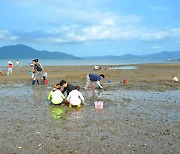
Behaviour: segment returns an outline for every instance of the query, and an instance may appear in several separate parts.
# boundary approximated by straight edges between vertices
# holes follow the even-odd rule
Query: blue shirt
[[[91,81],[100,81],[101,80],[101,76],[94,74],[89,74],[89,77]]]

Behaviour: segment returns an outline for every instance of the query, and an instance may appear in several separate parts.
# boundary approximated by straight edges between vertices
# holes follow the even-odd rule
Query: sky
[[[157,53],[163,51],[180,51],[180,0],[25,0],[0,0],[0,47],[8,45],[24,44],[38,50],[58,51],[78,56],[92,56],[115,55],[133,54],[138,55]]]

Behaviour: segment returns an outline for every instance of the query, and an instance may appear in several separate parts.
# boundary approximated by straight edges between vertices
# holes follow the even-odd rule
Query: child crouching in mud
[[[69,94],[67,98],[67,100],[69,103],[69,107],[72,108],[70,107],[75,106],[79,108],[81,105],[82,104],[84,104],[84,98],[79,90],[80,90],[80,87],[79,86],[75,86],[74,89],[75,90],[72,90]]]
[[[52,104],[57,105],[58,105],[62,104],[65,99],[65,97],[60,90],[60,84],[55,84],[57,85],[53,85],[51,88],[51,90],[48,96],[48,100],[50,100]]]

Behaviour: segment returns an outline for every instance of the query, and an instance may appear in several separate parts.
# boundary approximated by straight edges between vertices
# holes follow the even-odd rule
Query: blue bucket
[[[32,72],[30,71],[28,71],[27,74],[32,75]]]

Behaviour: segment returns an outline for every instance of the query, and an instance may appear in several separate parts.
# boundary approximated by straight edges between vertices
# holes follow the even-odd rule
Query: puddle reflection
[[[63,117],[64,113],[65,113],[66,109],[64,105],[57,105],[49,104],[48,107],[48,111],[50,116],[53,120],[57,120]]]

